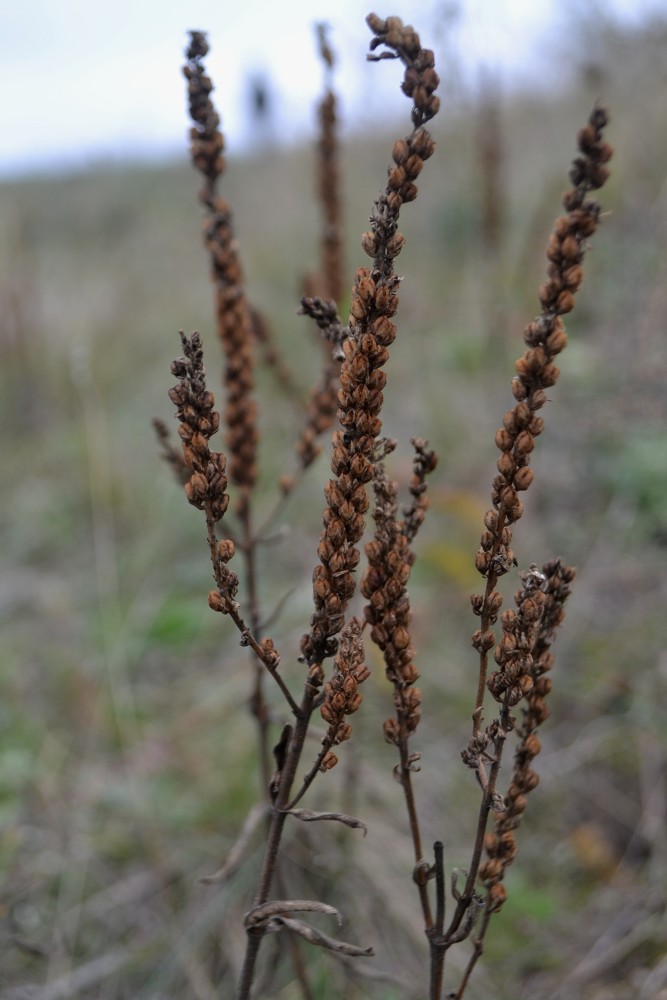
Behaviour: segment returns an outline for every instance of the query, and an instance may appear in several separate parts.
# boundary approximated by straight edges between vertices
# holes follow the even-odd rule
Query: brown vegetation
[[[531,606],[546,599],[540,633],[571,587],[555,645],[534,644],[531,691],[514,707],[481,850],[477,894],[507,895],[499,915],[482,908],[469,937],[445,951],[444,994],[459,987],[489,921],[463,1000],[664,1000],[667,987],[667,677],[665,632],[667,517],[667,130],[667,19],[616,20],[610,7],[579,5],[551,24],[530,89],[505,76],[495,114],[501,160],[484,161],[485,94],[472,84],[440,7],[418,27],[435,50],[443,109],[428,126],[438,146],[420,174],[417,202],[401,212],[400,297],[380,417],[385,444],[376,451],[354,595],[318,697],[293,789],[296,796],[328,741],[339,763],[314,778],[286,819],[270,902],[322,902],[341,913],[276,910],[259,952],[253,993],[272,1000],[425,1000],[430,960],[421,895],[446,931],[463,895],[491,760],[459,757],[470,741],[481,654],[471,649],[471,594],[486,591],[474,564],[486,513],[497,460],[520,467],[520,436],[498,450],[494,435],[521,401],[510,392],[515,358],[541,344],[519,344],[526,320],[543,309],[535,294],[555,260],[544,259],[575,133],[598,98],[612,110],[613,171],[603,190],[599,232],[586,240],[585,279],[567,316],[567,347],[551,361],[563,372],[548,395],[528,469],[535,474],[509,544],[517,561],[495,586],[503,596],[487,670],[499,691],[528,683],[522,646],[536,625]],[[323,277],[324,208],[314,196],[324,172],[320,142],[283,142],[280,95],[268,93],[275,129],[246,113],[262,142],[244,151],[229,139],[218,192],[233,209],[234,233],[251,310],[258,449],[250,508],[258,627],[253,630],[250,575],[225,435],[224,360],[211,304],[210,255],[202,246],[202,180],[183,150],[177,160],[90,162],[84,169],[0,177],[0,410],[3,425],[0,598],[0,1000],[212,1000],[236,995],[269,819],[297,721],[289,701],[228,615],[210,611],[205,594],[218,593],[204,518],[224,474],[230,501],[217,529],[218,574],[235,572],[240,616],[270,664],[269,636],[282,657],[275,673],[298,708],[308,670],[298,655],[313,612],[313,581],[330,465],[340,368],[356,265],[374,266],[358,244],[409,110],[392,63],[357,67],[360,55],[335,22],[335,66],[324,69],[324,92],[356,78],[355,96],[337,103],[335,134],[350,111],[345,144],[336,139],[342,300],[332,309]],[[227,35],[214,30],[211,56],[223,124],[231,123],[231,93],[218,77],[228,60]],[[416,853],[404,796],[399,714],[412,726],[406,752],[421,844]],[[305,87],[300,34],[290,32],[276,53]],[[198,387],[199,353],[179,346],[178,329],[200,330],[208,387]],[[117,64],[96,52],[95,85],[117,95]],[[180,423],[202,473],[188,504]],[[197,400],[178,421],[164,390],[179,383]],[[499,200],[499,242],[489,246],[485,200],[492,188]],[[338,371],[325,405],[308,399],[330,361]],[[504,709],[487,688],[479,736]],[[415,857],[446,876],[414,886]],[[317,934],[375,955],[333,954]],[[149,423],[156,412],[164,419],[159,456]],[[186,381],[166,373],[180,352]],[[32,105],[31,122],[40,134],[44,107]],[[178,86],[178,38],[169,70]],[[218,409],[222,432],[205,439]],[[176,87],[182,134],[188,117]]]
[[[186,67],[192,120],[192,160],[203,177],[204,235],[211,262],[218,330],[225,355],[225,454],[209,450],[220,421],[204,376],[200,335],[182,336],[184,355],[171,368],[179,383],[169,392],[178,414],[188,501],[204,512],[215,586],[208,599],[212,609],[230,617],[253,656],[254,680],[251,707],[257,721],[265,809],[253,811],[232,854],[236,863],[260,817],[266,817],[266,842],[250,909],[245,916],[246,950],[237,988],[240,1000],[269,993],[269,981],[256,993],[260,946],[268,933],[286,938],[301,996],[310,997],[308,963],[295,938],[362,961],[373,948],[333,939],[293,913],[338,913],[327,901],[290,898],[282,857],[287,827],[294,819],[332,821],[359,828],[364,822],[336,809],[314,812],[296,808],[318,776],[338,764],[336,749],[352,737],[350,717],[362,708],[363,684],[371,674],[364,633],[380,648],[393,693],[394,713],[383,724],[384,739],[399,751],[395,774],[403,790],[414,854],[413,874],[431,959],[421,989],[434,1000],[443,997],[446,952],[468,938],[474,943],[469,961],[447,995],[462,998],[483,948],[489,920],[505,902],[504,872],[517,853],[515,834],[539,777],[532,766],[541,748],[537,730],[547,718],[555,633],[575,571],[559,559],[520,571],[515,610],[499,611],[504,601],[497,582],[517,568],[511,537],[524,509],[521,497],[533,483],[532,454],[545,425],[540,412],[560,374],[554,360],[568,343],[561,317],[572,310],[588,242],[600,220],[600,206],[589,194],[604,184],[612,148],[602,139],[607,113],[597,105],[578,137],[579,153],[569,174],[573,187],[562,199],[566,214],[557,219],[547,250],[547,280],[539,290],[541,312],[523,331],[527,349],[517,363],[512,385],[515,407],[506,413],[495,440],[500,454],[475,566],[485,581],[484,592],[471,596],[473,613],[481,619],[471,641],[480,657],[470,739],[460,755],[476,776],[481,796],[468,866],[461,878],[451,870],[451,899],[447,901],[445,834],[425,852],[414,778],[421,755],[412,744],[424,708],[411,627],[412,615],[408,586],[415,555],[411,546],[427,512],[426,479],[438,461],[425,440],[415,439],[410,501],[399,518],[398,484],[390,479],[385,466],[397,443],[383,436],[382,410],[388,379],[384,369],[397,333],[400,279],[394,267],[405,241],[398,228],[400,210],[417,197],[417,179],[436,148],[426,125],[439,110],[434,57],[410,25],[369,14],[372,59],[399,59],[405,68],[402,89],[412,102],[412,132],[395,142],[386,185],[372,208],[370,230],[362,235],[362,247],[372,263],[356,270],[347,325],[336,312],[342,291],[334,100],[330,90],[321,107],[322,272],[316,281],[326,296],[303,298],[301,311],[317,321],[329,353],[320,387],[313,392],[297,452],[301,474],[318,452],[317,437],[331,425],[333,380],[337,381],[337,426],[331,443],[331,470],[313,580],[313,613],[299,647],[304,676],[301,694],[286,680],[257,595],[263,548],[299,476],[282,477],[276,511],[259,528],[255,523],[253,496],[258,476],[254,359],[256,313],[248,303],[229,206],[217,193],[224,145],[203,64],[208,45],[202,33],[193,32]],[[366,566],[358,589],[368,602],[361,615],[353,609],[370,507],[376,530],[365,546]],[[505,792],[499,788],[501,765],[510,738],[516,738],[514,766]],[[315,760],[307,761],[314,726],[320,716],[326,725]],[[285,699],[282,711],[275,708],[263,682],[269,674]],[[238,552],[242,558],[245,593],[229,564]],[[321,51],[328,68],[334,63],[331,51],[321,35]],[[238,525],[227,530],[229,497]],[[488,722],[484,713],[489,694],[496,706]],[[278,737],[275,724],[286,710],[290,714]],[[489,673],[489,653],[493,652],[497,670]],[[275,738],[273,773],[268,747]],[[224,517],[224,538],[216,532]],[[496,828],[486,833],[490,815]]]

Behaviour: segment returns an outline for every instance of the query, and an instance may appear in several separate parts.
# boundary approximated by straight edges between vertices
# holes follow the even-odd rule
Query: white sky
[[[313,24],[321,19],[332,25],[331,42],[339,56],[336,80],[347,120],[361,124],[405,101],[398,91],[399,73],[392,65],[368,66],[364,59],[370,33],[363,21],[371,0],[153,0],[0,0],[0,174],[77,166],[96,161],[184,154],[187,124],[184,81],[179,71],[188,28],[207,30],[212,48],[206,63],[216,85],[215,97],[230,151],[252,141],[252,128],[243,111],[248,99],[248,78],[261,73],[271,86],[281,135],[287,140],[311,132],[313,105],[322,87],[322,71],[315,52]],[[435,48],[442,74],[444,58],[470,83],[477,79],[482,66],[502,74],[504,83],[534,77],[552,48],[554,18],[563,17],[563,0],[391,0],[387,9],[375,8],[380,15],[397,14],[417,28],[425,45]],[[667,10],[667,0],[609,0],[604,4],[630,18],[642,11]]]

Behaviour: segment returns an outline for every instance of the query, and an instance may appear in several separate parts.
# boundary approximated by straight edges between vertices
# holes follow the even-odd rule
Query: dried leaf
[[[312,944],[320,946],[339,954],[351,957],[372,957],[374,952],[372,947],[364,949],[355,945],[334,939],[311,927],[297,920],[276,916],[270,922],[268,930],[277,930],[283,927],[296,933]]]
[[[349,827],[355,829],[362,829],[365,837],[367,833],[367,827],[362,821],[348,814],[337,812],[315,812],[303,809],[293,809],[289,810],[285,810],[286,814],[291,815],[305,822],[312,822],[322,820],[331,820],[340,822]]]
[[[342,918],[338,910],[333,906],[314,900],[273,900],[254,908],[246,914],[244,922],[246,928],[256,927],[260,924],[265,922],[286,912],[319,912],[335,916],[340,927],[342,923]]]

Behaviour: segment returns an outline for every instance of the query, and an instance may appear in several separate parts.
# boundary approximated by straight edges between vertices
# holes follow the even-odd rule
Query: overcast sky
[[[247,147],[254,128],[247,113],[250,78],[261,75],[270,85],[276,113],[276,128],[287,141],[310,132],[313,106],[323,80],[315,50],[313,24],[322,19],[331,25],[331,41],[339,56],[336,82],[348,121],[361,124],[401,103],[396,66],[367,66],[364,55],[370,35],[364,23],[370,0],[174,0],[0,0],[0,175],[134,157],[177,155],[185,150],[186,117],[183,79],[179,71],[188,28],[207,30],[212,48],[207,64],[216,85],[216,98],[230,149]],[[472,85],[484,66],[500,76],[505,87],[518,80],[534,79],[553,51],[554,23],[563,16],[563,0],[391,0],[390,9],[375,8],[383,16],[393,12],[414,25],[450,73]],[[647,10],[666,10],[667,0],[609,0],[604,4],[630,20]]]

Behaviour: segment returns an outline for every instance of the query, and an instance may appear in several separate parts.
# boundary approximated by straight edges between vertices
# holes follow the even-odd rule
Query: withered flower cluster
[[[409,547],[422,521],[427,506],[425,477],[438,464],[434,451],[428,451],[426,441],[413,439],[416,451],[413,476],[410,485],[413,501],[406,511],[404,520],[398,520],[398,484],[387,476],[384,464],[377,456],[373,481],[375,499],[374,518],[376,525],[374,539],[365,546],[368,566],[361,583],[361,593],[369,602],[365,608],[366,619],[371,625],[371,637],[383,653],[387,678],[392,682],[395,716],[385,720],[383,728],[387,742],[399,745],[417,728],[421,712],[421,693],[414,685],[420,675],[414,661],[415,651],[411,643],[410,625],[412,616],[407,586],[415,556]],[[394,449],[395,442],[382,442],[382,458]]]
[[[414,539],[425,518],[429,503],[426,494],[427,487],[426,478],[437,466],[438,457],[434,450],[429,450],[427,441],[417,437],[410,440],[414,448],[413,469],[409,489],[412,499],[410,503],[404,510],[403,530],[409,542]]]
[[[555,630],[564,618],[563,606],[570,593],[570,585],[575,575],[574,569],[563,564],[561,560],[554,560],[544,565],[540,573],[532,566],[526,581],[530,584],[517,598],[520,613],[528,601],[534,603],[536,597],[540,597],[540,619],[530,656],[525,660],[530,669],[520,677],[528,679],[521,686],[527,689],[522,721],[518,728],[519,740],[515,755],[511,782],[505,798],[505,810],[495,812],[495,830],[487,834],[484,843],[487,858],[480,867],[479,876],[488,888],[488,904],[491,910],[498,910],[507,896],[502,882],[505,871],[516,855],[515,831],[521,823],[527,804],[527,795],[539,784],[539,776],[531,764],[542,748],[536,731],[549,715],[546,698],[551,689],[551,680],[547,675],[555,662],[550,647],[555,637]],[[488,684],[493,690],[494,682],[493,676]]]
[[[215,86],[206,74],[201,61],[207,55],[209,48],[205,33],[194,31],[190,33],[190,44],[186,53],[187,62],[182,71],[188,82],[189,113],[193,123],[190,133],[192,163],[208,183],[208,188],[201,193],[201,200],[205,202],[207,195],[212,196],[215,183],[220,174],[224,171],[225,164],[223,155],[224,139],[219,129],[220,119],[209,97]]]
[[[318,551],[320,562],[314,573],[314,611],[310,632],[303,637],[301,647],[303,658],[315,668],[312,677],[317,684],[323,659],[334,654],[346,607],[355,589],[354,571],[361,557],[356,545],[363,533],[368,505],[366,485],[372,479],[376,440],[381,432],[380,413],[387,376],[382,372],[397,330],[391,319],[398,309],[398,280],[393,263],[405,240],[397,230],[400,207],[417,196],[415,180],[434,148],[433,140],[422,124],[438,111],[439,103],[433,92],[438,82],[432,51],[421,49],[419,37],[410,26],[404,26],[399,18],[382,19],[370,14],[366,21],[376,37],[371,40],[372,51],[384,43],[390,51],[382,55],[400,58],[405,66],[403,89],[414,100],[412,135],[394,145],[394,167],[390,169],[387,186],[374,204],[370,230],[362,237],[362,247],[373,260],[373,268],[358,268],[352,293],[349,337],[345,342],[337,411],[342,429],[334,435],[332,466],[335,479],[330,480],[325,492],[327,503],[323,518],[324,527]]]
[[[219,118],[209,96],[214,86],[202,66],[202,59],[208,51],[206,36],[199,32],[192,32],[184,73],[188,81],[190,112],[194,124],[191,133],[191,152],[193,163],[205,178],[200,198],[206,209],[203,231],[205,244],[210,256],[216,299],[217,330],[225,355],[225,382],[227,401],[225,409],[226,443],[230,460],[230,479],[241,488],[240,503],[242,509],[256,480],[257,422],[256,405],[254,398],[253,323],[251,310],[244,290],[244,281],[229,204],[216,193],[216,182],[224,167],[223,153],[224,141],[219,129]]]
[[[529,465],[536,438],[541,434],[545,424],[538,412],[547,400],[546,390],[555,384],[560,374],[554,360],[568,343],[561,317],[571,310],[583,277],[582,265],[589,237],[594,233],[600,218],[600,205],[587,195],[606,181],[612,148],[601,138],[608,114],[597,106],[578,136],[579,154],[569,174],[574,187],[562,198],[567,213],[557,220],[547,248],[548,261],[547,280],[540,290],[541,313],[523,332],[528,349],[516,363],[512,389],[517,404],[506,414],[495,438],[500,454],[492,490],[492,507],[484,517],[485,528],[474,564],[486,581],[485,593],[471,596],[473,610],[482,620],[471,641],[480,654],[479,682],[471,738],[461,757],[476,772],[485,793],[481,810],[494,809],[495,831],[485,838],[486,859],[477,873],[487,888],[486,916],[500,908],[505,900],[504,873],[516,854],[515,833],[527,804],[526,796],[538,783],[538,775],[530,765],[541,749],[537,729],[549,713],[544,699],[552,686],[547,674],[554,660],[548,649],[563,615],[562,607],[575,571],[557,561],[546,564],[540,573],[534,565],[522,578],[524,587],[517,597],[517,610],[502,614],[503,635],[494,653],[498,669],[487,679],[487,656],[496,643],[493,628],[503,601],[496,582],[515,565],[511,526],[522,516],[523,506],[518,494],[529,488],[534,475]],[[511,783],[503,805],[495,788],[505,736],[516,724],[509,710],[523,700],[524,706]],[[482,730],[482,708],[486,686],[502,707],[500,718]],[[487,762],[492,765],[489,779],[486,775]]]
[[[588,125],[578,133],[578,143],[582,155],[575,160],[569,176],[576,186],[563,197],[563,204],[568,213],[557,220],[547,248],[549,261],[547,282],[540,289],[541,314],[525,328],[524,338],[529,348],[516,363],[517,374],[511,387],[518,404],[507,413],[496,435],[496,445],[502,453],[497,463],[499,475],[494,482],[493,500],[495,509],[503,512],[505,522],[511,524],[521,516],[523,508],[517,494],[529,487],[533,477],[529,464],[536,437],[543,432],[544,421],[535,414],[546,402],[546,390],[555,384],[560,373],[553,360],[566,346],[567,338],[560,316],[571,311],[574,305],[574,295],[583,280],[582,266],[588,238],[596,231],[600,215],[599,202],[587,198],[588,191],[601,187],[609,175],[604,164],[612,156],[612,147],[602,140],[601,131],[607,122],[606,112],[598,107],[592,112]],[[484,544],[476,562],[481,572],[502,553],[501,549],[492,556]]]
[[[558,559],[545,564],[541,571],[545,579],[543,613],[532,655],[531,677],[532,685],[523,707],[522,720],[518,730],[520,740],[515,757],[513,776],[506,798],[507,810],[501,822],[506,828],[511,821],[514,827],[519,826],[520,818],[526,806],[525,794],[537,785],[537,777],[529,768],[529,764],[540,751],[540,745],[535,732],[550,714],[546,700],[553,684],[548,674],[554,665],[554,655],[549,651],[555,637],[555,630],[561,623],[564,617],[564,604],[571,592],[570,586],[575,576],[575,570]]]
[[[321,742],[329,748],[340,744],[350,738],[352,727],[344,718],[358,710],[362,702],[362,695],[358,688],[371,674],[365,662],[361,620],[353,616],[342,630],[339,649],[334,661],[334,667],[331,679],[324,686],[325,698],[320,709],[322,717],[328,724],[328,730]],[[337,756],[329,749],[323,758],[319,768],[324,772],[335,766],[338,761]]]
[[[413,124],[418,127],[435,116],[440,106],[440,100],[434,93],[439,83],[439,77],[435,70],[434,53],[428,49],[422,49],[419,36],[411,25],[404,25],[399,17],[394,16],[383,19],[371,12],[365,20],[376,37],[371,40],[370,47],[372,53],[383,44],[388,50],[377,56],[369,56],[369,59],[400,58],[406,66],[403,82],[401,88],[406,95],[412,98],[414,105],[412,115]]]
[[[475,560],[476,569],[487,579],[486,591],[471,598],[474,613],[482,618],[481,627],[473,635],[473,644],[483,659],[477,702],[475,724],[479,728],[486,670],[485,657],[495,644],[495,636],[490,628],[495,622],[503,599],[495,587],[498,579],[512,568],[516,559],[511,548],[512,531],[510,526],[520,519],[524,510],[519,494],[529,488],[533,478],[530,459],[537,438],[544,430],[544,421],[538,413],[547,400],[546,390],[555,384],[560,373],[553,359],[566,347],[567,339],[561,317],[574,307],[574,295],[583,280],[582,266],[588,239],[599,225],[600,203],[587,197],[589,191],[600,187],[609,175],[605,164],[612,156],[612,148],[602,140],[601,131],[608,121],[605,110],[597,106],[591,114],[588,125],[578,133],[580,155],[575,159],[569,177],[576,186],[564,195],[563,203],[568,213],[558,219],[548,245],[548,280],[540,289],[541,314],[523,331],[528,349],[516,363],[512,389],[517,404],[503,417],[503,425],[496,433],[496,445],[501,454],[497,462],[498,475],[494,478],[491,499],[494,506],[484,516],[485,529]]]
[[[501,615],[502,639],[496,647],[494,656],[499,669],[490,676],[487,685],[494,699],[508,708],[515,706],[533,687],[532,669],[533,665],[533,651],[546,602],[546,595],[540,590],[546,579],[533,563],[529,570],[519,573],[524,587],[515,596],[516,610],[507,609]]]
[[[195,332],[188,338],[181,332],[181,339],[185,357],[172,362],[171,370],[180,382],[169,391],[169,397],[176,407],[185,464],[192,472],[185,486],[186,497],[192,505],[205,512],[209,542],[215,577],[218,588],[209,595],[209,603],[215,610],[228,612],[238,589],[238,577],[226,566],[234,554],[234,545],[230,539],[216,540],[215,527],[227,510],[229,499],[227,492],[226,458],[223,453],[210,451],[209,438],[217,432],[220,420],[218,412],[213,409],[214,397],[206,388],[200,335]]]
[[[339,429],[333,434],[331,468],[313,583],[314,612],[300,648],[308,673],[300,705],[279,673],[280,655],[272,640],[258,635],[265,624],[258,611],[253,552],[268,535],[251,531],[250,494],[257,477],[253,344],[258,342],[286,388],[293,384],[272,343],[270,328],[248,303],[230,209],[215,188],[224,168],[224,141],[210,96],[213,86],[202,65],[209,48],[204,34],[192,31],[184,73],[188,81],[193,163],[203,176],[204,235],[215,287],[218,333],[224,349],[229,477],[237,488],[244,536],[238,547],[247,558],[250,624],[247,628],[235,599],[239,579],[227,566],[235,551],[232,540],[217,538],[216,526],[228,508],[226,457],[208,445],[220,421],[205,383],[199,335],[181,336],[185,355],[171,366],[179,381],[168,393],[177,408],[188,501],[205,514],[216,587],[209,595],[210,607],[229,616],[259,660],[253,705],[264,753],[270,717],[261,692],[262,664],[277,683],[294,717],[274,751],[277,767],[270,785],[272,808],[265,856],[256,893],[238,996],[250,997],[260,941],[269,927],[265,916],[303,907],[304,901],[270,900],[286,818],[357,820],[350,816],[293,809],[319,773],[337,765],[334,749],[352,736],[350,717],[362,706],[361,684],[370,676],[362,645],[365,626],[381,651],[393,690],[394,715],[383,723],[385,739],[398,748],[400,760],[395,772],[403,787],[415,857],[414,880],[418,888],[431,955],[431,994],[442,994],[445,950],[470,935],[482,908],[484,913],[457,996],[462,996],[471,970],[481,953],[487,924],[506,899],[504,876],[516,853],[515,834],[539,776],[532,765],[540,751],[539,727],[547,717],[554,631],[561,622],[574,571],[557,560],[523,572],[515,609],[503,612],[498,580],[517,565],[512,546],[513,526],[524,513],[520,496],[532,483],[531,455],[545,424],[539,413],[560,373],[554,361],[567,343],[562,317],[570,311],[581,283],[587,242],[600,221],[600,206],[588,195],[606,181],[612,149],[602,138],[607,113],[597,106],[578,136],[579,153],[569,174],[573,188],[562,197],[565,210],[549,240],[547,279],[539,291],[541,313],[523,330],[527,350],[516,363],[512,389],[515,402],[496,434],[497,468],[475,565],[485,582],[485,591],[470,598],[480,623],[471,640],[480,657],[472,733],[461,757],[477,776],[482,792],[471,862],[462,893],[453,879],[454,913],[445,929],[445,872],[442,842],[434,843],[434,864],[425,859],[411,775],[420,754],[409,754],[408,741],[420,722],[421,704],[407,587],[415,557],[411,546],[427,512],[426,482],[438,459],[425,440],[416,439],[409,502],[399,517],[398,485],[388,477],[383,461],[396,444],[381,437],[386,364],[396,333],[399,283],[394,264],[405,242],[398,228],[401,207],[417,198],[417,179],[436,146],[425,126],[440,108],[433,52],[422,48],[418,34],[398,18],[369,15],[371,60],[399,59],[404,67],[402,90],[412,101],[412,132],[395,142],[385,188],[375,202],[362,246],[371,263],[356,270],[347,325],[340,322],[336,304],[343,297],[336,101],[330,89],[320,105],[319,196],[323,212],[322,275],[301,308],[321,329],[327,353],[322,380],[311,396],[297,453],[302,470],[319,454],[318,437],[338,416]],[[360,584],[365,620],[349,616],[373,483],[375,534],[365,548],[367,567]],[[320,753],[294,793],[313,712],[318,708],[326,726]],[[516,730],[517,744],[509,788],[504,798],[496,788],[508,735]],[[334,58],[321,27],[320,52],[329,72]],[[488,725],[481,714],[489,693],[499,707]],[[303,936],[319,945],[326,941],[310,929],[300,925]],[[168,460],[177,469],[178,461],[158,426]],[[283,477],[282,488],[288,494],[295,478]],[[474,889],[478,878],[487,890],[485,899]],[[297,930],[297,923],[280,915],[281,924]],[[496,828],[484,836],[491,811]],[[328,677],[323,661],[334,657]],[[511,713],[522,704],[521,722]],[[498,642],[495,629],[499,616],[502,632]],[[493,652],[497,669],[487,670]],[[435,908],[429,897],[435,883]]]
[[[574,296],[581,284],[583,276],[581,267],[587,240],[596,230],[600,217],[600,207],[597,201],[587,199],[587,192],[601,188],[609,177],[609,169],[604,165],[612,158],[613,148],[602,139],[602,131],[609,121],[605,109],[597,106],[591,114],[587,125],[579,131],[577,139],[581,155],[574,160],[569,176],[574,187],[563,196],[563,205],[568,214],[558,218],[546,252],[550,262],[547,273],[548,281],[540,288],[540,300],[545,321],[537,331],[531,323],[525,331],[526,342],[532,347],[543,345],[548,353],[557,354],[553,347],[560,343],[561,326],[554,317],[570,312],[574,306]],[[519,375],[524,377],[535,368],[534,356],[528,351],[524,358],[526,364],[517,367]]]
[[[217,524],[227,509],[229,498],[227,493],[226,460],[224,454],[209,451],[209,439],[219,429],[219,413],[213,409],[215,404],[213,395],[206,388],[201,338],[196,332],[189,338],[181,332],[181,340],[185,357],[175,360],[171,366],[171,373],[179,379],[179,383],[170,389],[168,395],[176,407],[184,458],[187,466],[193,471],[184,487],[188,501],[198,509],[206,511]]]

